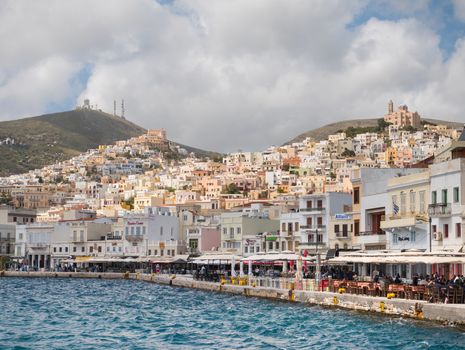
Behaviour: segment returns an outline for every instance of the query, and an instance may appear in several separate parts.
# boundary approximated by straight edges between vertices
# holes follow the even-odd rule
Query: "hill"
[[[70,158],[91,148],[95,148],[100,144],[111,144],[118,140],[122,140],[143,134],[146,130],[127,120],[99,111],[86,109],[75,110],[9,121],[0,122],[0,142],[4,141],[0,148],[0,176],[24,172]],[[14,144],[6,144],[6,138],[14,140]]]
[[[342,121],[329,124],[303,133],[297,136],[284,144],[290,144],[294,142],[300,142],[308,137],[312,138],[317,141],[325,140],[329,135],[334,134],[341,130],[345,130],[350,127],[357,128],[365,128],[376,127],[378,124],[378,118],[372,119],[359,119]],[[446,125],[451,128],[455,128],[459,129],[463,127],[463,123],[445,121],[441,120],[424,118],[423,120],[429,123]]]

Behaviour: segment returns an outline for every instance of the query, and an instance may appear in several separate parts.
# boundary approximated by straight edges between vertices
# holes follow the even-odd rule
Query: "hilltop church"
[[[388,104],[388,113],[384,116],[384,120],[390,123],[395,126],[402,128],[410,126],[417,129],[421,128],[421,120],[420,116],[417,112],[413,112],[409,111],[407,105],[402,105],[398,107],[397,111],[394,111],[393,105],[393,101],[391,99]]]

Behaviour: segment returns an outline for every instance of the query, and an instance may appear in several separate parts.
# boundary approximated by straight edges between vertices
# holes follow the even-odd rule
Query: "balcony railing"
[[[300,208],[299,211],[304,212],[320,212],[325,210],[325,208],[323,207],[314,207],[310,208]]]
[[[310,226],[306,225],[302,225],[304,226],[301,226],[301,229],[313,231],[320,230],[324,230],[326,229],[326,225],[314,225]]]
[[[142,241],[144,239],[144,235],[128,234],[126,235],[125,236],[126,240],[129,241]]]
[[[0,237],[0,242],[14,242],[15,240],[15,238],[13,237]]]
[[[48,247],[48,244],[46,243],[29,243],[29,246],[32,248],[44,248]]]
[[[385,235],[385,231],[381,230],[376,230],[378,231],[364,231],[359,233],[360,236],[366,236],[381,235]]]
[[[352,233],[351,231],[346,231],[348,232],[336,232],[336,238],[350,238],[350,237]]]
[[[431,216],[450,216],[451,214],[451,204],[449,203],[437,203],[435,204],[430,204],[428,207],[428,214]]]

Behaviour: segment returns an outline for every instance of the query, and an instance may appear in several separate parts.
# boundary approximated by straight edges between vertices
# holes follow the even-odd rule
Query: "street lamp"
[[[321,264],[319,251],[318,233],[318,227],[316,230],[316,267],[315,278],[318,290],[319,290],[319,288],[321,277]]]

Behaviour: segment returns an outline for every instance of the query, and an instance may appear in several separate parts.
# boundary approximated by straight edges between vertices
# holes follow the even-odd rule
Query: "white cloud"
[[[455,17],[462,21],[465,21],[465,1],[463,0],[452,0],[453,5],[454,9],[454,13]]]
[[[356,1],[214,0],[180,0],[169,6],[146,0],[137,2],[116,0],[110,3],[89,1],[49,1],[47,7],[33,2],[13,1],[0,5],[0,40],[7,43],[5,54],[0,55],[0,102],[4,107],[0,118],[9,119],[15,113],[41,113],[49,103],[69,98],[77,88],[72,81],[83,66],[91,66],[90,77],[77,102],[87,97],[108,111],[113,111],[113,99],[125,99],[128,118],[147,128],[165,127],[170,137],[185,144],[223,151],[241,149],[259,149],[271,144],[279,144],[306,130],[334,121],[356,117],[370,117],[383,114],[387,100],[391,98],[429,116],[437,115],[449,119],[459,119],[464,106],[462,82],[465,77],[464,64],[465,52],[461,40],[448,61],[444,62],[439,47],[439,37],[424,23],[414,19],[387,21],[373,19],[354,27],[351,22],[367,3]],[[48,73],[46,79],[32,78],[41,68]],[[414,8],[409,8],[413,11],[424,10],[426,1]],[[27,89],[20,88],[28,80]]]

